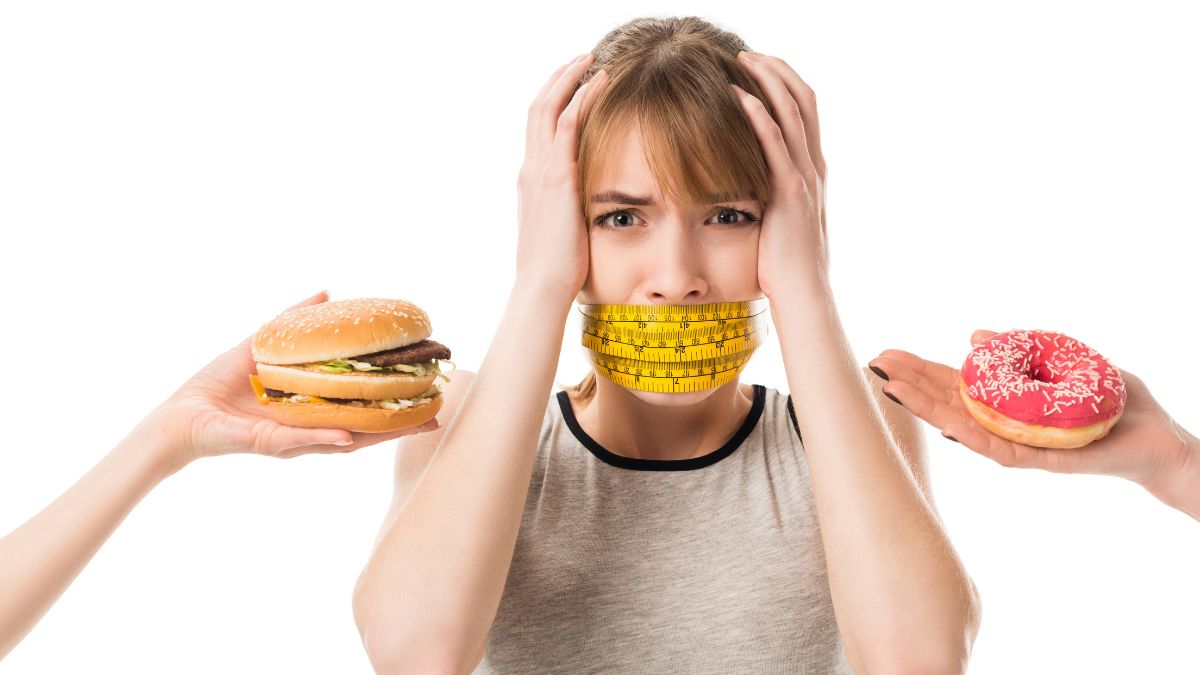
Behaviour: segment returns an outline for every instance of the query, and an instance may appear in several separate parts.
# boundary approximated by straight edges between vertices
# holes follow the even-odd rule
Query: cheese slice
[[[269,400],[264,388],[257,375],[252,373],[249,377],[254,392],[260,403],[267,404]]]

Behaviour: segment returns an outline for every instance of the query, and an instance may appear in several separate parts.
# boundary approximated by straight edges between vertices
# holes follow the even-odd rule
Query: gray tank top
[[[789,395],[754,384],[754,403],[747,418],[731,440],[709,454],[685,460],[651,460],[622,457],[603,448],[578,425],[565,390],[553,393],[542,424],[538,450],[511,567],[481,663],[474,673],[850,673],[831,603],[824,558],[802,442]]]

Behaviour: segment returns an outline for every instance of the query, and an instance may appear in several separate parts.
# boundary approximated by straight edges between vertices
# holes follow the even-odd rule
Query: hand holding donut
[[[558,68],[545,84],[529,108],[526,137],[526,157],[519,174],[517,267],[518,281],[532,284],[569,300],[575,297],[584,285],[589,267],[589,246],[587,228],[581,203],[577,163],[579,128],[583,113],[607,81],[606,71],[600,70],[586,83],[580,85],[579,80],[594,60],[589,52]]]
[[[1152,396],[1142,380],[1128,371],[1120,371],[1128,395],[1120,420],[1107,435],[1080,448],[1048,449],[1010,441],[989,432],[969,414],[960,394],[959,368],[927,360],[904,350],[888,349],[869,362],[872,370],[888,381],[882,390],[914,414],[940,430],[943,435],[1004,466],[1041,469],[1061,473],[1083,473],[1112,475],[1139,483],[1157,497],[1177,508],[1188,483],[1193,480],[1191,474],[1200,472],[1200,445],[1196,445],[1196,439],[1174,421]],[[977,330],[970,338],[975,347],[997,335],[995,331]],[[1200,483],[1191,486],[1191,492],[1200,492]]]
[[[246,383],[247,376],[255,370],[249,338],[216,358],[193,376],[142,422],[167,439],[172,456],[166,459],[172,470],[177,470],[197,458],[234,453],[254,453],[283,458],[313,453],[344,453],[405,435],[430,431],[439,427],[436,417],[423,425],[388,433],[356,433],[340,429],[301,428],[283,425],[268,416]],[[292,308],[322,303],[329,299],[327,293],[322,292],[296,304]]]

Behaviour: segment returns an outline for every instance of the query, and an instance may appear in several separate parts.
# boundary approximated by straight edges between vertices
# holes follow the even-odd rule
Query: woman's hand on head
[[[770,107],[735,84],[730,85],[738,97],[756,133],[768,166],[772,197],[765,210],[759,235],[758,278],[760,290],[774,302],[787,293],[827,290],[829,261],[825,211],[826,166],[821,149],[816,103],[813,91],[783,59],[755,52],[741,51],[737,59],[765,93]]]
[[[267,415],[267,407],[259,402],[250,384],[249,376],[256,370],[250,347],[251,336],[244,341],[219,356],[194,375],[151,414],[143,424],[151,425],[153,433],[166,440],[171,470],[176,471],[197,458],[235,453],[251,453],[283,458],[314,453],[343,453],[409,434],[431,431],[439,426],[436,418],[420,426],[389,433],[360,433],[337,429],[301,428],[282,425]],[[293,308],[325,302],[329,296],[322,292],[296,304]]]
[[[526,156],[518,178],[518,222],[517,277],[519,282],[532,284],[548,292],[560,294],[568,302],[576,296],[586,280],[589,258],[587,223],[581,205],[577,164],[579,125],[585,111],[606,82],[606,74],[602,69],[588,82],[577,88],[579,79],[592,62],[592,54],[586,54],[558,68],[544,85],[529,108],[526,138]]]
[[[958,386],[958,368],[927,360],[902,350],[888,349],[868,363],[873,369],[881,369],[887,376],[883,391],[893,396],[912,413],[940,430],[943,435],[1004,466],[1041,469],[1053,472],[1103,474],[1125,478],[1138,483],[1157,495],[1170,483],[1186,461],[1188,449],[1182,431],[1153,397],[1142,380],[1129,371],[1120,371],[1129,395],[1121,418],[1105,437],[1077,449],[1045,449],[1012,442],[992,434],[972,418],[961,401]],[[997,333],[978,329],[970,338],[973,346]]]

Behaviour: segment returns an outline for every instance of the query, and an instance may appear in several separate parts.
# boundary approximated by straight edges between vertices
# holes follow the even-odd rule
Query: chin
[[[701,402],[713,394],[717,388],[712,388],[690,392],[649,392],[621,387],[643,402],[651,405],[668,407],[675,406],[688,406]]]

